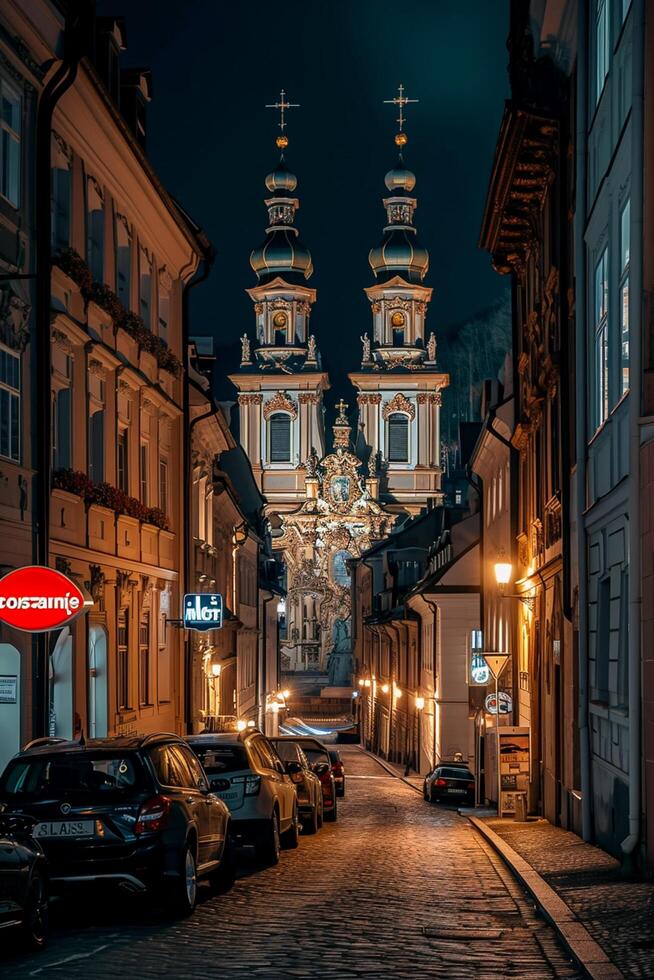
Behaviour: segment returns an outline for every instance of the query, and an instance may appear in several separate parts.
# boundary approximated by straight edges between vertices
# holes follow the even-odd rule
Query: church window
[[[408,443],[409,427],[409,421],[408,416],[400,413],[392,413],[388,419],[388,458],[390,462],[401,462],[405,463],[409,461],[409,447]]]
[[[290,462],[291,452],[291,419],[289,415],[284,413],[274,413],[269,420],[269,457],[271,462]]]

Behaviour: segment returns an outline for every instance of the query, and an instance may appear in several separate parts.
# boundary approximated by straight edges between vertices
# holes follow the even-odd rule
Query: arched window
[[[389,462],[401,462],[405,463],[409,461],[409,420],[407,415],[399,413],[394,413],[389,416],[387,424],[388,428],[388,456]]]
[[[271,462],[290,462],[291,454],[291,419],[289,415],[285,413],[274,413],[270,418],[268,423],[269,427],[269,458]]]

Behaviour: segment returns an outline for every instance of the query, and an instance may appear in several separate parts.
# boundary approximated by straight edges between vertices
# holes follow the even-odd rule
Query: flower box
[[[141,525],[141,562],[157,566],[159,565],[159,529],[151,524],[145,523]]]
[[[122,557],[136,560],[140,560],[140,534],[139,523],[137,519],[130,517],[121,515],[117,517],[116,525],[117,537],[117,554]]]
[[[85,546],[86,527],[85,508],[83,499],[73,493],[53,487],[50,500],[50,526],[52,535],[58,540],[81,546]]]

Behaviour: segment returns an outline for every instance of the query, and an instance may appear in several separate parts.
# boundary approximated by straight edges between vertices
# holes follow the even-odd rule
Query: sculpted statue
[[[246,333],[240,338],[242,347],[242,363],[246,363],[250,361],[250,342],[248,337]]]
[[[318,454],[312,445],[310,453],[305,463],[306,472],[308,477],[315,478],[317,475],[319,460]]]
[[[371,357],[371,342],[366,331],[363,336],[360,337],[363,346],[362,361],[366,362],[370,361]]]
[[[433,362],[436,361],[437,347],[436,338],[434,332],[431,332],[426,346],[427,346],[428,360]]]
[[[316,360],[316,339],[314,335],[310,335],[308,342],[308,346],[307,353],[308,360]]]

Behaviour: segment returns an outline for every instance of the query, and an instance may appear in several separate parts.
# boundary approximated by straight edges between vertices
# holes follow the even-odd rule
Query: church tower
[[[370,448],[370,474],[379,477],[379,499],[390,511],[416,513],[432,499],[441,504],[440,427],[441,390],[449,385],[449,377],[438,368],[436,337],[432,331],[426,340],[425,320],[433,289],[423,284],[429,268],[429,253],[418,241],[414,222],[417,200],[413,195],[417,178],[404,166],[402,151],[407,142],[404,126],[404,107],[415,100],[406,99],[401,85],[399,95],[389,102],[399,107],[399,129],[394,139],[400,153],[396,166],[386,174],[385,183],[389,195],[383,199],[387,220],[381,244],[370,251],[369,261],[377,282],[364,290],[371,304],[372,328],[361,337],[363,347],[361,370],[348,375],[357,392],[359,423],[365,441]]]
[[[280,111],[280,132],[276,142],[280,155],[278,164],[266,178],[268,223],[265,241],[251,253],[250,262],[258,280],[257,285],[247,291],[255,309],[254,343],[246,332],[242,337],[242,360],[239,372],[229,377],[239,391],[240,439],[271,515],[294,509],[305,497],[305,461],[315,452],[320,458],[326,453],[323,417],[323,392],[329,388],[328,375],[322,371],[320,354],[310,327],[311,311],[317,292],[307,284],[313,272],[310,252],[300,240],[295,222],[299,201],[295,194],[297,179],[286,163],[284,154],[287,144],[285,112],[292,107],[282,89],[279,102],[269,107]]]

